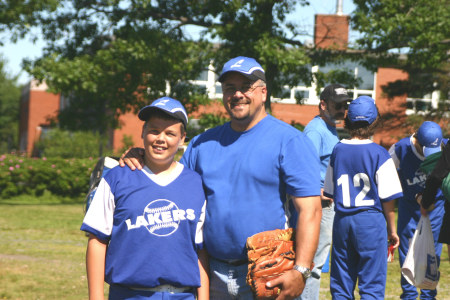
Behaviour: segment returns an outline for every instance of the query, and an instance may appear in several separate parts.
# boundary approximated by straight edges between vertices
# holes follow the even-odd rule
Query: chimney
[[[343,0],[337,0],[336,9],[336,14],[332,15],[327,15],[321,14],[315,15],[314,40],[314,44],[316,48],[328,49],[337,50],[343,50],[347,49],[348,42],[349,26],[349,17],[343,14]]]

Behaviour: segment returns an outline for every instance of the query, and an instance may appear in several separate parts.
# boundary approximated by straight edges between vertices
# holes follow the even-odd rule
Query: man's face
[[[321,100],[322,104],[322,108],[324,109],[325,113],[330,119],[335,120],[343,120],[345,117],[345,111],[347,110],[348,106],[347,102],[344,101],[339,103],[332,101],[325,102],[324,100]]]
[[[178,148],[184,141],[186,134],[182,132],[182,123],[174,119],[166,119],[155,116],[153,116],[143,125],[142,134],[145,152],[145,164],[154,172],[155,172],[171,165]]]
[[[266,87],[262,86],[262,82],[259,80],[255,82],[236,72],[230,72],[222,83],[223,97],[223,102],[224,106],[231,118],[232,128],[240,130],[246,130],[250,128],[260,121],[265,115],[264,103],[266,99],[267,91]]]

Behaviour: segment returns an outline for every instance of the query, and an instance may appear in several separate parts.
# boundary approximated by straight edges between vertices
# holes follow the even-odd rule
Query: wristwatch
[[[294,269],[301,273],[306,280],[308,278],[311,277],[311,270],[308,268],[302,266],[296,265],[294,265],[293,268]]]

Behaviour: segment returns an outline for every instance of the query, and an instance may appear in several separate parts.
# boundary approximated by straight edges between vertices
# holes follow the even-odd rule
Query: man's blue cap
[[[188,119],[186,111],[183,105],[179,101],[169,97],[163,97],[156,100],[149,105],[145,106],[139,111],[138,116],[142,121],[146,121],[150,118],[152,111],[156,110],[160,110],[164,112],[174,118],[180,120],[184,124],[185,128],[187,127]]]
[[[361,96],[350,102],[347,113],[349,120],[353,123],[359,121],[365,121],[369,123],[369,125],[373,123],[376,119],[378,115],[378,111],[375,105],[375,100],[368,96]]]
[[[261,65],[254,59],[248,57],[240,56],[230,60],[224,64],[221,74],[218,80],[219,82],[223,82],[225,76],[224,75],[230,72],[236,72],[240,73],[251,80],[255,81],[259,79],[265,82],[266,80],[265,76],[265,72]]]
[[[419,142],[423,147],[424,156],[427,156],[437,152],[441,151],[441,145],[443,137],[441,127],[437,123],[430,121],[424,121],[417,131],[416,136]]]

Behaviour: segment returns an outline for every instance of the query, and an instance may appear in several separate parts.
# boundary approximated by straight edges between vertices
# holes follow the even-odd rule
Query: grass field
[[[79,229],[84,214],[83,209],[83,203],[65,203],[59,199],[46,198],[45,203],[36,203],[36,199],[22,197],[14,200],[0,200],[0,299],[87,299],[87,288],[85,270],[85,252],[87,239]],[[399,299],[400,291],[400,269],[396,252],[396,261],[389,264],[386,294],[386,299]],[[440,269],[441,278],[438,288],[438,299],[450,299],[450,266],[445,245]],[[329,291],[329,273],[324,273],[321,285],[321,299],[331,299]],[[105,293],[107,288],[105,284]]]

